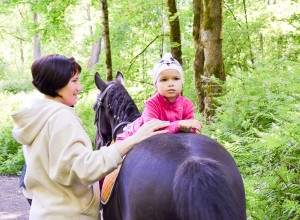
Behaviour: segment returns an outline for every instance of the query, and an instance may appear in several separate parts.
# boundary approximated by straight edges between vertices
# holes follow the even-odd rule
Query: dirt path
[[[17,176],[4,176],[0,175],[0,220],[28,220],[29,213],[29,209],[30,207],[22,193],[20,192],[19,187],[19,177]]]

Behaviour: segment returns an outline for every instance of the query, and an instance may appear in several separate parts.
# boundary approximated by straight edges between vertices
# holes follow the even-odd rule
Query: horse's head
[[[134,102],[126,90],[124,86],[124,79],[122,73],[118,71],[116,76],[116,80],[108,83],[104,82],[98,73],[95,74],[95,83],[97,87],[100,91],[100,94],[98,94],[96,102],[94,106],[95,114],[95,123],[97,127],[97,132],[95,138],[95,143],[98,150],[102,146],[108,146],[114,138],[114,136],[117,130],[122,131],[119,127],[121,127],[129,122],[131,122],[140,116],[139,112]]]

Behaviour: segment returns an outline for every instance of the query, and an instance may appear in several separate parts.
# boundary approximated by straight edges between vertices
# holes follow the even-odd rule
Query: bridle
[[[105,97],[108,92],[113,86],[115,84],[109,84],[104,90],[98,97],[97,99],[97,103],[94,108],[95,112],[95,119],[94,124],[96,124],[97,128],[97,133],[100,138],[104,141],[103,137],[100,131],[101,129],[100,116],[101,118],[101,108],[103,105],[103,101]],[[124,121],[122,122],[121,120],[121,122],[117,124],[112,133],[111,141],[110,141],[106,143],[102,143],[102,145],[104,145],[108,146],[112,141],[112,140],[116,140],[116,137],[118,129],[122,128],[122,126],[124,126],[130,123],[131,122]],[[118,119],[120,118],[115,115],[113,117]],[[112,105],[108,104],[109,107],[112,107],[110,106]]]

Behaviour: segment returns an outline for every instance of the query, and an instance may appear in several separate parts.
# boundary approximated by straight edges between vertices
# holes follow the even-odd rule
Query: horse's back
[[[203,215],[205,206],[202,201],[205,195],[210,199],[210,197],[216,197],[216,192],[208,192],[212,189],[213,181],[216,181],[216,190],[223,184],[223,190],[228,192],[232,198],[232,206],[241,213],[238,217],[229,213],[223,215],[232,216],[224,219],[244,219],[245,199],[243,184],[239,171],[233,159],[226,149],[212,139],[202,135],[187,133],[181,133],[179,134],[171,134],[159,135],[149,138],[138,144],[131,150],[124,160],[118,179],[118,183],[116,189],[118,196],[117,200],[123,211],[122,215],[122,219],[190,219],[206,219],[211,218],[210,214]],[[225,192],[218,192],[221,196],[219,200],[227,193]],[[206,209],[211,213],[213,210]],[[229,201],[218,201],[224,203]]]

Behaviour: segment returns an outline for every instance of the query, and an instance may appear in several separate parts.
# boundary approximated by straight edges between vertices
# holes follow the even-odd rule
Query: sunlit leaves
[[[299,208],[300,188],[299,189],[300,169],[300,110],[299,99],[300,89],[299,85],[300,75],[300,67],[299,63],[286,60],[279,61],[270,61],[270,63],[256,66],[256,70],[251,72],[244,72],[240,71],[234,72],[232,76],[227,78],[228,93],[219,99],[221,106],[218,110],[214,123],[207,128],[210,136],[220,141],[228,150],[232,152],[243,176],[246,188],[248,215],[249,219],[258,219],[262,216],[266,219],[297,219],[300,217],[299,212],[295,207]],[[263,209],[260,207],[268,207]]]

